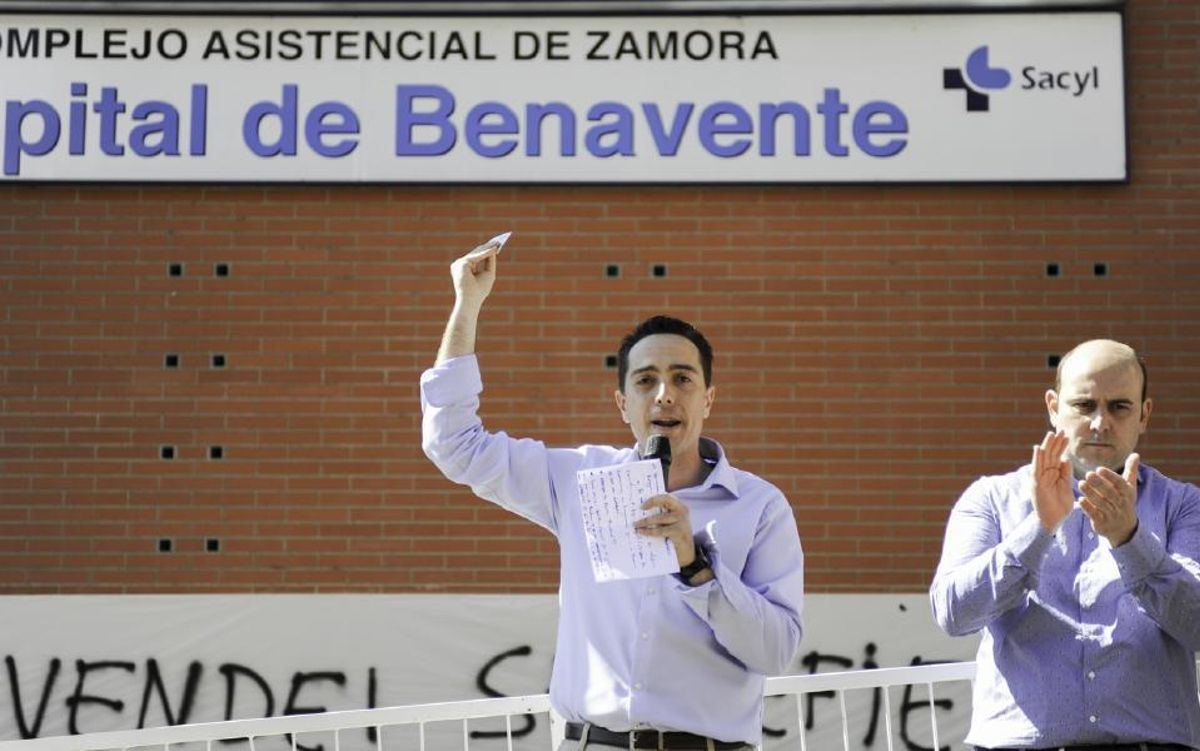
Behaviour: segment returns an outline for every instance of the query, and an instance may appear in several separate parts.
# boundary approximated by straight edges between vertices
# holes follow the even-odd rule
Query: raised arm
[[[433,366],[421,378],[422,443],[425,454],[449,480],[470,486],[476,495],[496,503],[555,532],[556,527],[548,469],[548,449],[538,440],[509,438],[505,433],[488,433],[477,414],[483,385],[475,354],[477,321],[483,304],[493,288],[500,244],[492,240],[456,260],[450,267],[456,298]]]
[[[1049,546],[1051,537],[1073,509],[1071,464],[1063,455],[1067,442],[1066,436],[1059,431],[1046,434],[1041,444],[1034,447],[1028,490],[1033,512],[1013,528],[1004,529],[999,511],[985,483],[977,482],[963,494],[952,512],[946,531],[942,557],[930,590],[931,602],[935,620],[950,635],[959,636],[978,631],[1003,613],[1027,603],[1028,593],[1035,589],[1042,556]]]
[[[1142,611],[1170,635],[1193,651],[1200,649],[1200,495],[1193,486],[1179,484],[1178,496],[1161,535],[1139,523],[1137,512],[1139,455],[1130,454],[1122,476],[1107,468],[1089,473],[1080,487],[1084,494],[1081,505],[1097,532],[1110,539],[1112,553],[1128,591],[1137,601]]]
[[[448,320],[437,355],[435,364],[439,365],[454,358],[475,352],[478,318],[484,302],[490,293],[495,281],[500,244],[494,240],[476,248],[451,264],[451,275],[455,292],[455,302]]]

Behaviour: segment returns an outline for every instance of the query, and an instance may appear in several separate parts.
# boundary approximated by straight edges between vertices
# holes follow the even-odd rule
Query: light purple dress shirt
[[[475,355],[454,358],[423,373],[421,384],[424,452],[450,480],[471,486],[475,493],[548,529],[558,537],[560,550],[560,619],[550,691],[553,707],[569,721],[589,722],[617,731],[644,728],[690,732],[727,741],[757,743],[761,739],[764,676],[788,670],[798,649],[802,631],[803,557],[792,509],[779,489],[755,476],[731,467],[718,443],[702,438],[700,452],[715,464],[703,484],[673,493],[688,506],[693,528],[701,532],[716,578],[693,588],[670,576],[600,583],[594,581],[577,494],[576,471],[639,460],[636,449],[589,445],[566,449],[548,449],[542,442],[486,432],[477,414],[482,383]]]
[[[1151,741],[1200,746],[1200,704],[1197,699],[1195,652],[1200,644],[1200,488],[1170,479],[1145,464],[1140,466],[1137,504],[1138,528],[1131,540],[1116,548],[1095,532],[1078,504],[1054,534],[1045,532],[1032,508],[1029,464],[1007,475],[981,478],[969,487],[954,507],[946,532],[943,554],[930,591],[933,613],[941,628],[955,636],[984,631],[978,652],[969,743],[984,747],[1044,748],[1071,745]]]

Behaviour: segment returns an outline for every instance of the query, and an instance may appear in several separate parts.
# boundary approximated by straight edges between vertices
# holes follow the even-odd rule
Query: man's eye
[[[1094,403],[1088,402],[1081,402],[1074,405],[1076,411],[1083,413],[1091,413],[1094,409]]]

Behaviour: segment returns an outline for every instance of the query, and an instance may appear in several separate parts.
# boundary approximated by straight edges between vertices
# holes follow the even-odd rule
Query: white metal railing
[[[178,744],[204,744],[204,751],[214,751],[213,743],[235,739],[249,741],[250,751],[257,751],[255,740],[286,735],[293,751],[297,751],[297,734],[333,732],[333,751],[341,751],[342,732],[374,729],[374,751],[384,751],[384,729],[399,726],[416,726],[418,751],[427,751],[426,727],[433,723],[459,722],[462,730],[461,748],[467,751],[471,748],[469,721],[503,717],[508,751],[514,748],[512,717],[530,714],[551,714],[551,747],[556,746],[562,735],[561,723],[552,715],[548,694],[506,698],[474,700],[205,723],[0,742],[0,751],[89,751],[158,748],[167,751]],[[924,685],[928,694],[934,748],[940,748],[933,684],[973,680],[975,662],[962,662],[768,678],[763,696],[794,696],[801,751],[808,751],[804,711],[805,696],[818,692],[834,691],[841,713],[842,745],[847,751],[851,748],[845,693],[852,690],[883,689],[886,749],[894,751],[889,691],[890,687]],[[437,744],[439,751],[446,746]]]
[[[807,751],[807,743],[803,702],[806,695],[820,691],[834,691],[840,708],[843,749],[850,750],[849,725],[845,702],[845,693],[850,690],[882,688],[884,706],[885,736],[888,751],[894,751],[894,736],[891,723],[892,709],[889,688],[896,686],[926,685],[930,713],[933,748],[940,748],[934,688],[934,684],[973,680],[976,666],[974,662],[958,662],[894,668],[882,668],[823,674],[776,677],[768,679],[764,695],[794,695],[797,709],[801,751]]]
[[[161,747],[168,751],[170,746],[188,743],[203,743],[211,751],[213,742],[231,739],[249,739],[253,750],[255,739],[273,736],[290,735],[293,750],[297,747],[296,734],[333,731],[337,743],[337,735],[342,731],[375,728],[378,748],[382,748],[383,728],[402,725],[417,725],[420,730],[427,724],[440,721],[461,721],[466,749],[468,740],[468,722],[473,719],[505,717],[510,750],[512,745],[511,717],[550,712],[549,696],[541,695],[473,700],[379,708],[190,724],[133,730],[115,731],[0,742],[0,751],[85,751]],[[425,749],[423,737],[420,748]]]

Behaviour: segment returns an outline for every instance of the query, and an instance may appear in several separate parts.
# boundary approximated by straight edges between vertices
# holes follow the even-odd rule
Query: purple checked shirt
[[[1151,741],[1200,746],[1200,704],[1197,699],[1195,656],[1200,636],[1200,488],[1173,480],[1144,464],[1139,469],[1137,508],[1139,527],[1131,539],[1115,549],[1095,531],[1077,504],[1055,534],[1045,532],[1032,508],[1029,465],[1005,475],[981,478],[969,487],[954,507],[946,532],[943,554],[930,591],[934,617],[946,632],[956,637],[982,630],[974,689],[972,725],[966,742],[983,747],[1045,747]]]
[[[703,484],[672,493],[688,506],[693,529],[701,532],[716,578],[693,588],[671,575],[602,583],[594,582],[577,494],[576,471],[639,460],[635,449],[592,445],[552,450],[539,441],[486,432],[477,414],[482,383],[475,355],[466,355],[433,367],[421,377],[424,452],[450,480],[471,486],[475,493],[550,530],[558,537],[561,557],[559,626],[550,693],[554,708],[569,721],[590,722],[617,731],[644,728],[692,732],[721,740],[757,743],[761,738],[764,675],[784,672],[791,664],[800,643],[803,588],[803,557],[792,509],[779,489],[751,474],[731,467],[718,443],[702,438],[701,452],[714,466]]]

